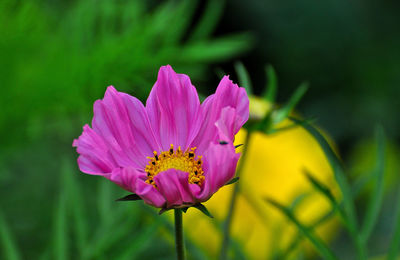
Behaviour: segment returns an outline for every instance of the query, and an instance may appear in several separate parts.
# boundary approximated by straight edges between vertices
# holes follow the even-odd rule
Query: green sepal
[[[274,111],[273,109],[260,120],[262,121],[254,122],[252,125],[250,121],[250,123],[248,127],[249,132],[256,131],[258,131],[266,133],[272,128],[273,124],[272,116],[273,116]]]
[[[203,213],[207,216],[211,218],[214,218],[208,210],[203,204],[199,203],[192,206],[193,207],[194,207],[201,211]]]
[[[133,201],[142,200],[142,198],[141,198],[136,194],[130,194],[126,196],[118,199],[115,201]]]
[[[160,215],[161,215],[167,211],[173,209],[171,208],[161,208],[159,212],[157,213]]]
[[[196,208],[206,215],[211,218],[213,218],[213,217],[206,207],[202,204],[200,203],[198,203],[193,205],[180,208],[179,209],[186,213],[188,209],[192,207]],[[167,208],[163,207],[165,208],[161,208],[158,214],[160,215],[174,208]]]
[[[286,105],[285,105],[274,114],[273,119],[273,123],[276,124],[282,121],[289,116],[292,111],[293,111],[295,107],[300,101],[308,89],[308,83],[302,83],[296,90],[292,96],[291,96]]]
[[[235,177],[233,178],[224,185],[228,185],[236,183],[239,179],[241,177]]]

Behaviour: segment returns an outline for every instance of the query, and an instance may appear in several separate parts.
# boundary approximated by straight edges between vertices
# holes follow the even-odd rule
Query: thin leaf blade
[[[13,260],[17,260],[21,259],[19,251],[15,242],[14,236],[13,235],[2,214],[0,210],[0,240],[2,248],[3,248],[3,252],[5,259]]]
[[[304,236],[308,238],[311,243],[312,243],[319,254],[325,259],[333,260],[337,258],[330,248],[318,237],[314,235],[312,231],[298,220],[291,210],[282,205],[276,201],[271,199],[267,199],[267,203],[268,202],[277,209],[281,212],[302,232]]]
[[[274,103],[275,103],[277,93],[278,85],[278,81],[276,73],[272,65],[268,65],[265,69],[266,75],[268,80],[267,85],[263,94],[264,99],[269,102]]]
[[[366,244],[377,221],[381,207],[383,202],[384,190],[384,185],[385,149],[385,137],[384,133],[383,128],[379,126],[376,131],[377,150],[376,169],[376,175],[375,173],[376,180],[374,189],[371,195],[371,198],[365,215],[365,219],[362,226],[361,231],[361,239],[364,244]]]

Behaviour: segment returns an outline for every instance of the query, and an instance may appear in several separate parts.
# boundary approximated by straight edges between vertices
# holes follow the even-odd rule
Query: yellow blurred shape
[[[296,208],[296,213],[300,220],[310,224],[326,214],[331,210],[329,203],[311,187],[302,170],[306,169],[310,172],[320,181],[330,187],[334,187],[334,179],[332,171],[322,150],[310,134],[299,126],[270,135],[257,132],[252,134],[248,144],[248,153],[240,180],[235,184],[226,186],[221,189],[208,201],[204,204],[215,218],[210,219],[196,209],[189,209],[184,216],[184,229],[188,237],[196,244],[207,252],[210,258],[214,259],[218,258],[221,244],[222,233],[221,224],[226,218],[229,205],[234,185],[240,185],[240,189],[235,206],[232,223],[231,234],[236,246],[239,245],[249,259],[267,259],[278,249],[285,248],[297,234],[297,229],[282,214],[266,202],[265,198],[271,198],[285,205],[289,206],[297,196],[307,194]],[[334,223],[329,221],[317,229],[317,233],[322,234],[324,241],[332,236]],[[236,137],[235,144],[243,144],[247,132],[243,128]],[[251,108],[263,106],[251,99]],[[288,120],[285,120],[278,128],[292,123]],[[269,109],[271,105],[267,105],[262,109]],[[237,149],[240,153],[242,148]]]

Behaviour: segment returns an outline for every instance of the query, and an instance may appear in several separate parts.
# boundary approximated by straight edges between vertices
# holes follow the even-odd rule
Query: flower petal
[[[236,113],[236,109],[235,109],[231,107],[226,107],[222,109],[220,118],[219,119],[215,124],[218,130],[218,139],[223,141],[230,142],[233,140],[237,132],[240,130],[241,124],[240,116]]]
[[[218,136],[218,132],[215,124],[221,116],[222,109],[226,107],[231,107],[236,110],[236,120],[233,131],[233,135],[237,133],[242,125],[248,120],[249,114],[249,101],[245,89],[239,87],[230,80],[228,76],[224,76],[217,88],[216,93],[208,97],[201,106],[201,116],[202,114],[201,127],[197,136],[194,140],[191,146],[197,146],[200,152],[204,151],[208,146],[210,142],[217,141]]]
[[[191,83],[189,77],[183,74],[178,74],[174,72],[170,65],[160,67],[157,80],[146,102],[146,110],[150,120],[152,128],[160,141],[161,147],[164,151],[170,149],[170,143],[180,147],[185,151],[197,133],[200,127],[200,123],[198,119],[200,108],[200,102],[195,88]]]
[[[142,179],[146,178],[146,174],[143,172],[141,172],[132,167],[128,167],[124,168],[116,168],[111,172],[113,173],[103,176],[120,186],[124,189],[133,193],[136,193],[136,183],[138,179]]]
[[[167,208],[170,208],[174,206],[180,206],[184,204],[188,205],[189,204],[194,204],[195,201],[188,183],[188,174],[189,173],[174,169],[169,169],[169,170],[162,172],[158,174],[154,177],[155,182],[159,191],[167,201]]]
[[[153,206],[160,208],[165,206],[166,201],[165,199],[158,190],[151,185],[146,183],[142,180],[138,179],[136,183],[136,194],[140,196],[144,201],[146,203]]]
[[[145,108],[141,102],[132,96],[116,91],[114,87],[108,87],[103,100],[96,101],[94,105],[94,116],[92,121],[93,129],[96,133],[102,137],[110,152],[113,156],[120,167],[134,166],[138,168],[144,168],[148,160],[145,157],[152,156],[152,152],[160,148],[155,138],[148,119]]]
[[[209,147],[205,152],[204,157],[204,164],[203,166],[205,179],[203,188],[200,192],[196,194],[196,198],[200,201],[205,201],[209,199],[217,190],[223,186],[230,180],[234,177],[238,160],[241,154],[235,152],[235,149],[232,143],[224,144],[212,143]]]
[[[99,175],[103,175],[111,172],[117,165],[115,161],[108,151],[109,150],[106,144],[101,136],[100,136],[87,125],[83,126],[83,132],[79,138],[73,141],[73,146],[77,147],[77,151],[80,155],[78,159],[78,164],[81,171],[90,174]]]

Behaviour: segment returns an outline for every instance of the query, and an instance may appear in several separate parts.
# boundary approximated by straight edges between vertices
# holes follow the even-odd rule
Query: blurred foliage
[[[358,179],[362,176],[372,176],[365,173],[370,173],[374,167],[374,162],[375,152],[377,149],[377,144],[373,140],[367,139],[365,140],[361,140],[356,143],[352,149],[348,157],[348,162],[350,166],[349,171],[351,175],[354,179]],[[400,156],[400,150],[393,141],[387,140],[385,145],[386,149],[385,154],[386,154],[385,163],[385,177],[384,182],[386,191],[389,192],[397,188],[396,184],[400,179],[400,163],[398,159]],[[368,189],[363,191],[367,193],[371,190],[373,183],[372,179],[364,179],[362,184]]]
[[[357,1],[335,0],[319,1],[315,0],[307,1],[298,0],[288,1],[271,0],[267,1],[249,0],[244,4],[239,0],[230,0],[222,21],[221,32],[252,29],[256,36],[255,48],[243,61],[248,68],[256,86],[256,94],[261,94],[264,78],[263,66],[267,60],[277,69],[282,88],[277,101],[289,97],[300,80],[309,80],[311,88],[299,109],[308,116],[317,117],[320,125],[329,131],[335,139],[348,148],[348,143],[362,135],[365,139],[370,136],[370,131],[378,121],[384,126],[390,136],[397,140],[400,136],[400,120],[396,120],[400,104],[397,100],[400,95],[400,52],[398,46],[400,46],[400,17],[398,13],[400,2],[395,0],[381,1]]]
[[[143,101],[154,81],[155,72],[161,65],[172,64],[178,71],[188,73],[200,86],[209,80],[205,75],[209,64],[224,61],[249,49],[251,37],[247,34],[237,34],[215,38],[211,36],[224,6],[223,1],[211,0],[207,2],[203,12],[197,20],[193,20],[198,1],[166,1],[154,6],[144,1],[97,1],[93,0],[65,2],[55,5],[48,1],[19,1],[5,0],[0,3],[0,31],[2,35],[0,42],[0,75],[3,93],[0,97],[1,110],[0,119],[0,131],[4,144],[13,144],[25,142],[25,137],[41,133],[49,119],[79,114],[83,111],[88,115],[94,100],[101,97],[106,86],[113,84],[120,90],[132,93]],[[14,129],[11,133],[9,127]]]

